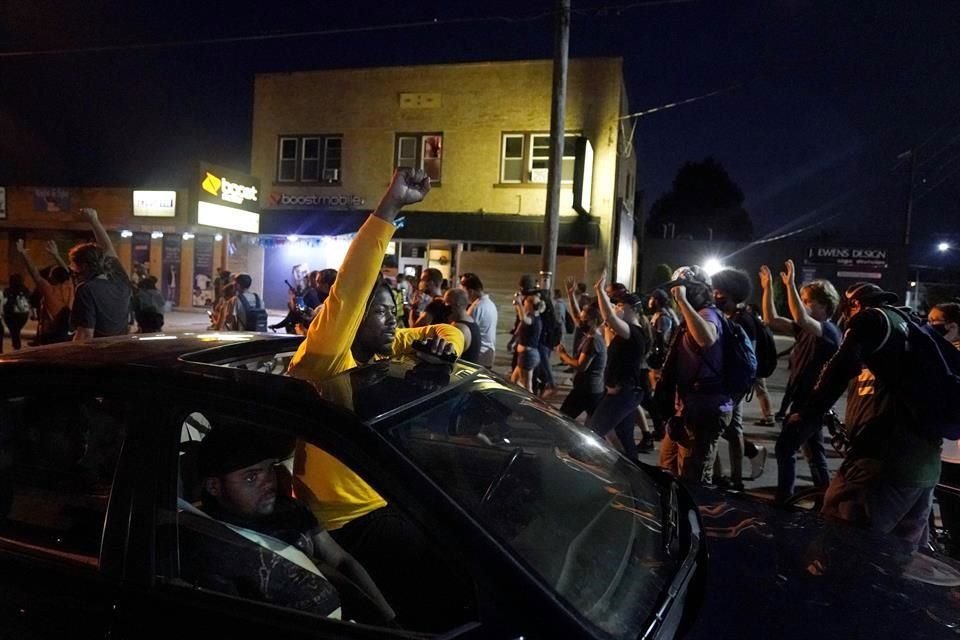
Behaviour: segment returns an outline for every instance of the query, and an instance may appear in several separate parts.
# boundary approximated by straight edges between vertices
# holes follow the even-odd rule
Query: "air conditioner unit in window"
[[[339,169],[325,169],[323,172],[323,180],[326,182],[339,182]]]
[[[538,168],[536,169],[531,169],[530,174],[530,181],[534,183],[547,183],[548,177],[549,169],[543,168]]]

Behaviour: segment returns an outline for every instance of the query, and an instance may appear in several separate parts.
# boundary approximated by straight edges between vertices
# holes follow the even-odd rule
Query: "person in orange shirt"
[[[432,340],[433,353],[463,353],[463,334],[453,324],[433,325],[409,329],[398,329],[394,295],[381,274],[383,256],[396,228],[393,223],[402,207],[421,202],[430,190],[430,180],[423,171],[400,168],[396,171],[385,195],[353,239],[325,303],[312,322],[289,367],[289,375],[318,383],[369,361],[413,353],[412,345],[421,340]],[[403,619],[403,599],[412,597],[409,582],[403,582],[406,571],[396,571],[396,562],[417,556],[411,549],[426,544],[425,539],[371,487],[336,458],[314,446],[305,444],[295,464],[297,494],[309,507],[334,538],[366,567]],[[397,546],[407,545],[407,552],[398,554]]]

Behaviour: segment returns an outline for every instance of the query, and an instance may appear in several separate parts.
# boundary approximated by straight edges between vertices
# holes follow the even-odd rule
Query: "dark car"
[[[657,469],[633,465],[599,439],[536,398],[471,364],[433,365],[415,361],[385,361],[363,366],[316,385],[282,375],[300,337],[212,333],[132,336],[38,349],[0,359],[0,636],[22,638],[79,637],[211,637],[358,638],[405,637],[474,638],[712,638],[955,637],[960,619],[960,574],[948,560],[901,551],[888,539],[871,539],[859,531],[825,523],[816,517],[710,491],[690,493]],[[286,592],[315,578],[284,549],[203,513],[197,487],[196,448],[208,432],[241,426],[305,447],[318,447],[362,477],[431,542],[415,560],[424,570],[407,575],[417,611],[397,610],[399,625],[384,626],[368,618],[350,583],[326,572],[344,604],[338,618],[318,615]],[[300,497],[298,455],[281,466],[291,472],[284,489]],[[431,620],[425,629],[403,623],[410,619]]]

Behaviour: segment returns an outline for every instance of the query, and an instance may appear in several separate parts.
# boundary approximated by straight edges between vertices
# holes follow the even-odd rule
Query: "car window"
[[[158,537],[160,576],[165,581],[286,608],[330,620],[351,621],[386,627],[392,625],[355,571],[356,564],[365,567],[366,556],[337,531],[329,531],[324,504],[311,494],[310,486],[295,475],[304,465],[309,447],[337,465],[340,460],[278,428],[284,419],[276,418],[278,426],[220,409],[192,406],[179,413],[172,428],[176,430],[176,504],[161,510]],[[379,565],[364,568],[375,585],[390,568]],[[338,554],[348,548],[360,554],[347,563]],[[452,584],[436,585],[450,591]],[[397,609],[398,617],[408,613]]]
[[[103,397],[59,394],[53,397],[47,395],[4,398],[0,402],[0,541],[34,552],[50,554],[86,565],[99,566],[102,536],[114,477],[126,433],[127,401]]]
[[[660,487],[640,469],[615,452],[607,443],[545,405],[482,375],[448,393],[383,422],[383,431],[454,499],[464,506],[552,588],[593,624],[616,637],[635,637],[661,598],[678,566],[676,558],[665,551]]]

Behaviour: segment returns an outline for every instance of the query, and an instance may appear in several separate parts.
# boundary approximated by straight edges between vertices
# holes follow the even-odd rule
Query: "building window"
[[[502,144],[501,183],[519,183],[523,182],[524,153],[524,142],[525,136],[522,134],[504,134]]]
[[[432,183],[436,184],[441,183],[442,169],[443,133],[406,133],[397,135],[396,140],[395,167],[406,167],[423,169],[430,178]]]
[[[306,183],[339,184],[341,180],[342,136],[336,135],[305,135],[303,136],[282,136],[279,140],[278,151],[277,182],[286,183]]]
[[[505,133],[502,135],[501,170],[500,182],[505,184],[520,183],[546,184],[548,178],[550,141],[548,133]],[[562,167],[561,183],[572,184],[575,163],[577,134],[565,134]]]

